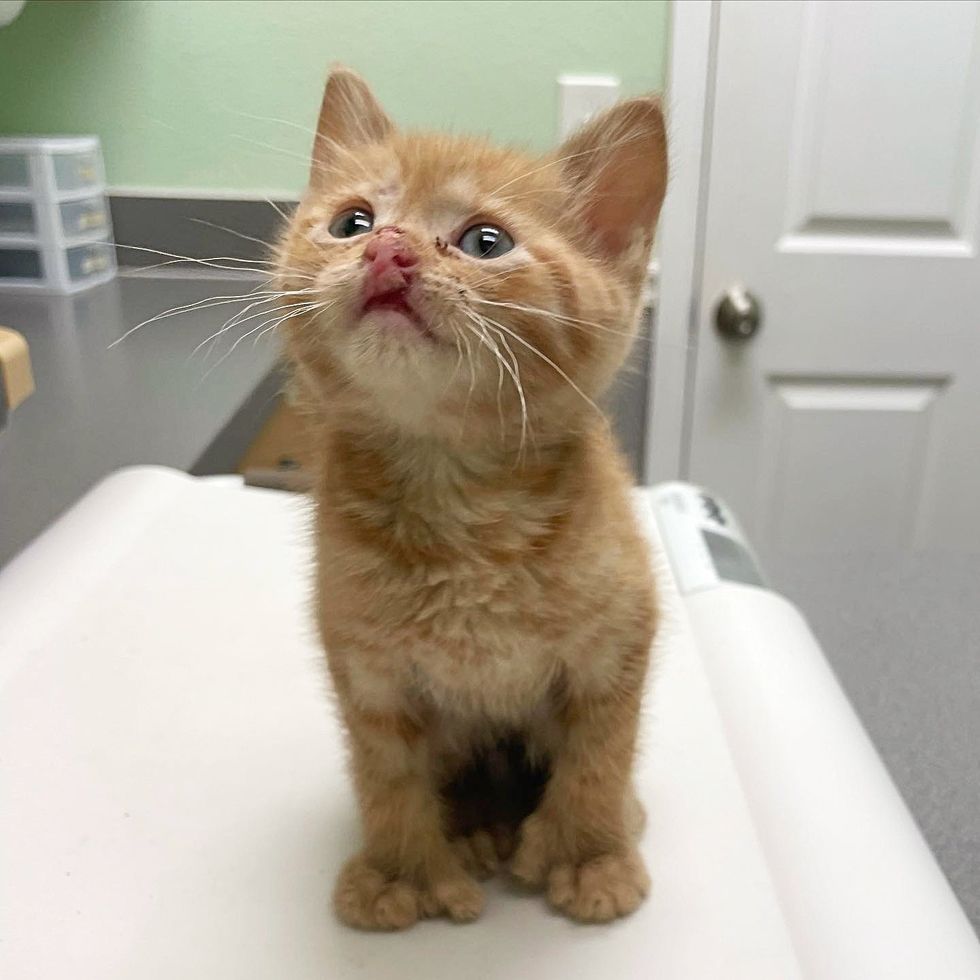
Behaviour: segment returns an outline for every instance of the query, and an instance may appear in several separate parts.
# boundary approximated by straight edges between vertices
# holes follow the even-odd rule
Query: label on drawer
[[[102,228],[105,224],[105,214],[100,210],[87,212],[81,215],[79,219],[79,229],[86,230],[94,228]]]
[[[102,253],[95,253],[87,256],[81,263],[81,269],[82,273],[87,275],[103,271],[108,268],[108,259],[106,255]]]

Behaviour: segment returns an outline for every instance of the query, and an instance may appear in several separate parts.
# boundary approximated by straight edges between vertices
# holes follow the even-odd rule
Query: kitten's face
[[[575,426],[621,363],[634,332],[641,281],[663,190],[665,172],[662,121],[654,102],[639,99],[577,136],[552,158],[536,159],[473,140],[398,134],[358,77],[341,70],[330,77],[321,115],[311,183],[279,251],[280,280],[300,312],[284,322],[289,347],[307,391],[337,417],[346,411],[376,416],[419,434],[525,443],[539,433]]]

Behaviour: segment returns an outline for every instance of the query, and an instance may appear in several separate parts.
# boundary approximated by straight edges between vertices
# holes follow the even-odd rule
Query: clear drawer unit
[[[75,137],[20,137],[0,138],[0,291],[25,290],[70,293],[107,281],[115,275],[116,263],[100,145],[96,136]]]

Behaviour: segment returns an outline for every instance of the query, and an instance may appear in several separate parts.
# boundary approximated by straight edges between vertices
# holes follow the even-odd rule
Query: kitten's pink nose
[[[362,259],[368,264],[368,275],[375,285],[383,285],[383,289],[394,289],[408,284],[419,261],[418,255],[410,245],[401,229],[393,226],[385,226],[375,232],[365,248]]]

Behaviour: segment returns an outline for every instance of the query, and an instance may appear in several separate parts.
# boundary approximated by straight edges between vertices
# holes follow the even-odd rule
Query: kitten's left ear
[[[649,96],[620,102],[593,119],[566,141],[558,151],[566,181],[571,185],[574,207],[580,213],[592,242],[604,256],[615,260],[645,257],[651,243],[666,189],[667,160],[665,127],[659,99]]]
[[[393,124],[376,99],[365,81],[353,71],[343,66],[335,66],[329,75],[321,107],[312,156],[311,183],[315,183],[328,171],[337,153],[365,144],[383,141],[395,129]]]

